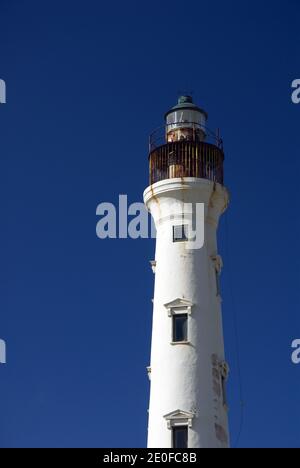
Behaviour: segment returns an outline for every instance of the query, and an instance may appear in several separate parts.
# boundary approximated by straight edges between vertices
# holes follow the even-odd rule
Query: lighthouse
[[[165,114],[165,125],[150,135],[149,162],[149,184],[144,193],[144,202],[152,216],[156,227],[156,241],[155,258],[151,263],[155,278],[150,366],[147,369],[150,381],[150,396],[148,430],[148,448],[229,448],[228,411],[226,390],[229,368],[225,359],[222,320],[220,279],[223,263],[217,245],[217,233],[219,218],[228,206],[229,196],[223,180],[223,168],[224,158],[223,143],[218,132],[210,132],[207,127],[207,113],[195,104],[190,96],[180,96],[177,104]]]

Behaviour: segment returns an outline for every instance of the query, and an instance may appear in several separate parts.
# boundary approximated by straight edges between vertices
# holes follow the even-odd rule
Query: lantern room
[[[177,105],[172,108],[165,114],[166,128],[166,142],[184,141],[184,140],[198,142],[204,141],[206,137],[206,126],[207,116],[206,112],[194,104],[191,96],[184,95],[179,97]]]

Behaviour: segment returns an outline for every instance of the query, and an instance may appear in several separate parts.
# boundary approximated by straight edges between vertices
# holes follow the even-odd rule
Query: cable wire
[[[228,215],[226,211],[225,216],[225,233],[226,231],[225,242],[226,260],[229,265],[228,270],[229,286],[229,290],[231,299],[232,307],[233,325],[234,329],[235,341],[236,359],[237,365],[238,383],[240,404],[240,418],[239,427],[235,443],[232,448],[237,448],[239,443],[243,428],[244,422],[244,399],[243,386],[241,366],[240,345],[237,314],[236,307],[235,299],[233,291],[233,285],[231,268],[229,259],[230,257],[229,252],[229,236],[228,219]]]

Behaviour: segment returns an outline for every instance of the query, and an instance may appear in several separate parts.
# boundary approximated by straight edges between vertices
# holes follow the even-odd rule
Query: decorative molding
[[[220,360],[216,354],[212,354],[212,364],[215,369],[223,378],[227,380],[229,375],[230,369],[228,363],[224,360]]]
[[[184,341],[178,342],[180,341],[176,342],[172,341],[169,343],[173,346],[184,345],[189,345],[187,346],[191,345],[191,342],[189,341]]]
[[[156,266],[157,262],[155,260],[151,260],[150,263],[152,270],[155,275],[156,272]]]
[[[219,424],[215,423],[215,428],[216,436],[219,441],[224,444],[228,444],[229,440],[228,439],[228,435],[226,430]]]
[[[223,266],[223,261],[221,256],[217,254],[211,256],[211,260],[213,261],[215,269],[216,270],[218,274],[222,274],[221,273]]]
[[[171,429],[172,427],[185,425],[191,428],[193,419],[195,417],[195,413],[185,411],[178,409],[167,414],[163,417],[166,419],[168,429]]]
[[[193,303],[185,299],[179,298],[176,299],[163,305],[168,310],[168,315],[170,318],[173,314],[186,313],[190,315],[191,315],[192,311]]]
[[[219,370],[222,377],[226,380],[228,380],[230,369],[228,363],[225,361],[219,361]]]
[[[146,368],[148,377],[151,382],[151,366],[147,366]]]

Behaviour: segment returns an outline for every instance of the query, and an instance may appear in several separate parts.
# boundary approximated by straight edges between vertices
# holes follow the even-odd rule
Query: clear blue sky
[[[118,194],[128,194],[129,202],[140,201],[148,181],[147,140],[150,131],[162,123],[163,113],[176,102],[179,89],[193,90],[196,102],[208,111],[210,127],[221,127],[226,153],[225,182],[231,193],[231,204],[226,223],[220,223],[219,242],[225,265],[222,281],[226,354],[232,371],[229,386],[231,437],[235,446],[240,424],[240,409],[233,314],[237,314],[244,395],[244,419],[239,447],[300,447],[300,367],[291,364],[291,340],[300,337],[299,300],[299,133],[300,107],[291,103],[290,81],[300,77],[299,44],[299,1],[183,1],[120,2],[36,0],[22,1],[1,0],[0,57],[0,77],[7,82],[7,104],[0,107],[1,164],[0,169],[1,249],[0,337],[7,341],[8,364],[0,367],[0,446],[48,446],[145,447],[149,388],[145,367],[149,364],[153,282],[153,276],[148,263],[154,256],[154,240],[100,240],[95,236],[96,206],[103,201],[118,202]]]

